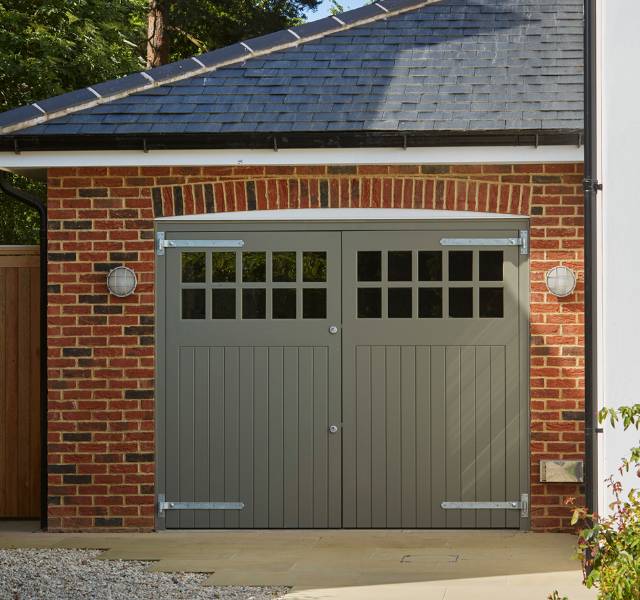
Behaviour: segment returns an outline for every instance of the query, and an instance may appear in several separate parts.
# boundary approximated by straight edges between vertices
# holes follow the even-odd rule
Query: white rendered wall
[[[640,2],[636,0],[599,0],[599,32],[600,152],[601,178],[604,188],[599,199],[601,203],[601,297],[600,313],[602,317],[599,348],[601,355],[600,386],[601,402],[610,407],[640,403],[640,150],[640,80],[635,73],[640,63],[640,36],[637,31],[640,20]],[[615,430],[605,427],[600,446],[601,511],[612,499],[604,485],[604,478],[616,471],[629,446],[637,441],[640,436],[635,430],[622,434],[622,427]],[[625,486],[639,487],[640,481],[633,473],[624,479]]]

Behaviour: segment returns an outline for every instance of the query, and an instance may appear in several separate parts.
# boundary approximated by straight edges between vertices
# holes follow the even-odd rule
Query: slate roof
[[[383,0],[379,3],[301,26],[291,31],[278,32],[191,59],[149,71],[154,83],[141,73],[38,103],[38,107],[25,107],[0,115],[0,132],[19,136],[160,134],[242,134],[266,132],[431,131],[581,131],[583,115],[582,0],[443,0],[415,5],[417,0]],[[68,114],[49,119],[42,112],[56,114],[70,101],[76,105]],[[11,132],[33,117],[40,117],[45,122]],[[125,97],[105,101],[96,98],[117,93]],[[131,85],[149,86],[141,91],[127,93]]]

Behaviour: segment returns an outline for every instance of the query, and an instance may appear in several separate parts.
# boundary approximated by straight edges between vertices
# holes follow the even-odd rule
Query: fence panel
[[[40,344],[39,318],[40,308],[40,285],[39,248],[35,246],[0,246],[0,518],[40,518],[40,371],[39,366]]]

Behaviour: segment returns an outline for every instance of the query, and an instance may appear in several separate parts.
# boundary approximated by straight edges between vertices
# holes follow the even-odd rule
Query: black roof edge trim
[[[78,134],[47,136],[14,135],[0,136],[0,151],[57,151],[138,150],[142,151],[192,149],[256,149],[319,148],[370,148],[379,147],[398,148],[452,146],[530,146],[567,145],[582,146],[583,131],[577,130],[544,130],[480,131],[469,132],[459,131],[418,132],[414,131],[387,132],[379,131],[357,132],[322,132],[215,134],[173,134],[159,133],[155,134],[89,135]]]

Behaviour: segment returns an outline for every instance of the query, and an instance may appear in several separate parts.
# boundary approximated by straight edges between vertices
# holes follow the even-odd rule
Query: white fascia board
[[[113,166],[208,166],[269,165],[315,165],[400,164],[468,164],[531,163],[570,163],[583,161],[583,148],[574,146],[541,146],[537,147],[519,146],[466,146],[462,147],[417,147],[404,149],[400,148],[284,149],[279,150],[251,149],[230,150],[222,149],[200,150],[158,150],[146,152],[135,150],[85,151],[46,151],[0,152],[0,169],[11,170],[30,168]]]
[[[528,219],[529,216],[467,211],[456,211],[425,209],[348,208],[327,208],[313,209],[292,209],[239,211],[165,217],[157,217],[156,221],[178,222],[182,221],[197,222],[278,221],[376,221],[380,220],[389,221],[424,220],[428,221],[437,220],[479,220],[493,219],[516,220]]]

